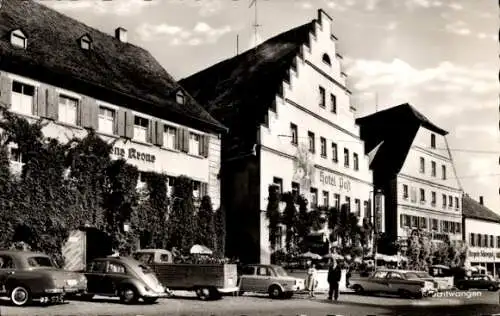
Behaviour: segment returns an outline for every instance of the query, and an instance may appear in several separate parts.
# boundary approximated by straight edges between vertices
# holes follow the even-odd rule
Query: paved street
[[[466,316],[483,315],[491,313],[500,313],[499,293],[481,292],[481,297],[465,298],[432,298],[420,300],[409,300],[397,298],[349,295],[343,295],[337,303],[325,301],[325,295],[320,295],[316,298],[310,299],[303,294],[289,300],[271,300],[265,296],[251,295],[245,295],[241,297],[226,297],[220,301],[206,302],[200,301],[190,295],[161,300],[155,305],[145,305],[141,304],[130,306],[119,304],[115,299],[97,299],[91,302],[72,301],[68,303],[55,306],[43,307],[36,306],[24,308],[17,308],[9,306],[5,300],[0,307],[2,316],[23,315],[29,316],[82,315],[123,315],[127,316],[144,315],[168,315],[189,316],[193,315],[235,316],[246,315],[250,316],[269,315],[293,316],[302,314],[310,316],[342,315],[355,316],[378,315],[399,315],[403,316],[422,315],[462,315]]]

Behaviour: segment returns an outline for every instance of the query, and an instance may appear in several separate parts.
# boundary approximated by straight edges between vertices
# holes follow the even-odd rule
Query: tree
[[[0,145],[0,230],[2,233],[2,238],[0,238],[0,248],[5,248],[9,247],[12,241],[15,229],[14,225],[16,214],[15,210],[12,207],[13,202],[12,197],[12,175],[10,169],[10,163],[7,148],[3,142]]]
[[[282,201],[286,203],[285,208],[283,214],[282,222],[286,227],[286,248],[287,252],[290,252],[295,241],[295,233],[297,229],[298,216],[296,207],[295,206],[295,201],[294,196],[291,192],[287,192],[282,195]]]
[[[269,241],[271,244],[271,248],[275,250],[275,241],[278,234],[278,230],[281,219],[281,216],[279,207],[280,199],[281,201],[279,190],[278,192],[278,187],[274,185],[270,185],[268,189],[269,194],[268,199],[268,203],[266,211],[266,214],[269,221]]]
[[[171,247],[175,247],[184,253],[188,253],[190,249],[194,244],[196,239],[196,230],[195,211],[193,199],[193,185],[192,180],[185,176],[179,176],[176,180],[174,184],[172,200],[172,207],[169,219],[169,240]]]
[[[221,205],[218,210],[215,212],[215,216],[214,220],[215,224],[216,244],[214,253],[219,257],[223,258],[225,253],[226,231],[226,216],[225,209]]]
[[[308,210],[307,205],[308,207],[308,202],[306,198],[300,195],[297,199],[297,203],[299,207],[298,220],[296,224],[296,228],[298,240],[298,244],[301,251],[303,252],[307,251],[305,241],[307,237],[310,234],[311,230],[309,217]]]
[[[206,246],[212,250],[215,250],[216,246],[215,218],[211,200],[209,196],[204,196],[201,201],[199,210],[197,214],[198,228],[198,232],[197,243],[201,244]]]

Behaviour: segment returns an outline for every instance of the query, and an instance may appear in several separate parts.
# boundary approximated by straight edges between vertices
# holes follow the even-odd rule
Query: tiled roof
[[[225,60],[199,72],[179,81],[213,116],[229,127],[233,136],[237,134],[240,139],[237,143],[240,148],[245,147],[249,150],[255,142],[255,130],[258,125],[263,123],[268,110],[275,100],[277,94],[281,91],[283,80],[289,78],[289,69],[294,65],[295,59],[300,53],[303,44],[309,45],[309,33],[313,31],[314,21],[277,35],[254,48],[232,58]]]
[[[500,215],[499,215],[485,206],[466,195],[462,196],[462,204],[463,216],[466,218],[475,219],[500,223]]]
[[[419,128],[422,126],[434,132],[444,136],[448,133],[434,124],[421,113],[408,103],[405,103],[355,120],[360,127],[360,131],[361,137],[365,143],[365,152],[370,152],[377,146],[381,144],[371,165],[372,169],[378,171],[378,173],[389,177],[399,173],[405,161]]]
[[[200,124],[206,128],[222,131],[226,129],[188,94],[188,104],[182,105],[176,103],[175,94],[181,87],[166,71],[148,51],[129,43],[124,43],[114,37],[86,25],[32,0],[3,0],[0,9],[0,69],[31,77],[37,80],[49,83],[56,81],[63,84],[75,81],[74,90],[86,86],[92,87],[95,91],[101,89],[106,97],[116,95],[127,100],[130,108],[166,119],[174,118]],[[10,45],[10,32],[20,28],[27,38],[27,49],[20,49]],[[80,48],[78,41],[83,35],[88,35],[92,41],[92,49],[88,51]]]

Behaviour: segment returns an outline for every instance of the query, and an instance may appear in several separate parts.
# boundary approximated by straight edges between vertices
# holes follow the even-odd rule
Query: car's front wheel
[[[23,286],[16,286],[11,290],[10,294],[10,298],[13,305],[18,306],[25,306],[31,303],[32,299],[31,293],[30,292],[28,288]]]
[[[128,304],[132,304],[138,301],[138,296],[135,289],[131,286],[127,286],[123,288],[122,288],[119,295],[120,297],[120,301],[123,303]]]

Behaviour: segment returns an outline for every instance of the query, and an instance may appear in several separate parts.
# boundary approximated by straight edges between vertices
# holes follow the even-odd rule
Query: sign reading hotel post
[[[334,187],[338,187],[342,190],[344,190],[348,192],[351,190],[351,184],[349,180],[343,177],[327,173],[323,171],[320,171],[320,176],[319,174],[320,182],[324,185],[329,185]]]
[[[130,148],[127,150],[121,147],[115,146],[114,148],[113,146],[112,154],[126,159],[134,159],[140,161],[146,162],[153,163],[157,160],[156,159],[155,155],[143,152],[138,151],[134,148]]]

